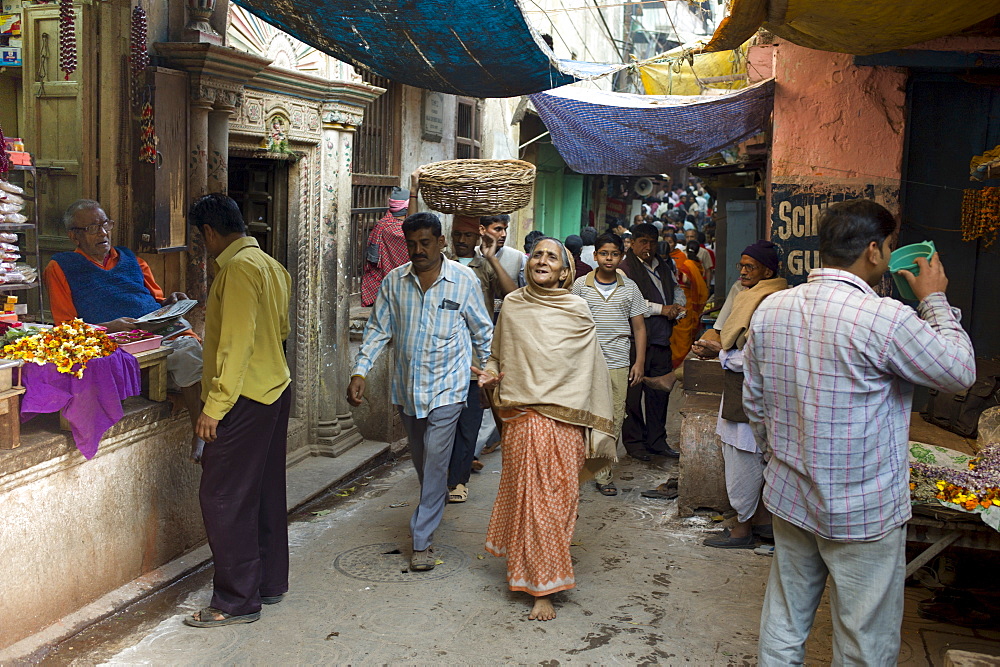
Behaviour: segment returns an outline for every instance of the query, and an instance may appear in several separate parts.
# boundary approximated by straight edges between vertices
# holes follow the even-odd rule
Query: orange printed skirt
[[[570,553],[570,545],[577,515],[579,499],[579,474],[585,462],[584,428],[554,420],[532,411],[508,411],[503,412],[502,467],[500,485],[488,528],[486,550],[495,556],[507,558],[507,577],[510,590],[541,596],[576,587]]]

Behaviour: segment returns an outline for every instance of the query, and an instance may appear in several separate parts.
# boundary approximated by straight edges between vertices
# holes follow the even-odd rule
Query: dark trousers
[[[285,475],[286,449],[291,390],[287,388],[271,406],[241,396],[217,427],[217,441],[205,445],[202,461],[203,468],[199,497],[208,539],[215,563],[214,590],[211,606],[232,615],[251,614],[261,609],[261,596],[275,596],[287,592],[289,563]]]
[[[480,401],[480,390],[478,380],[470,382],[466,404],[459,416],[452,453],[449,465],[448,487],[452,488],[460,484],[468,484],[471,474],[471,466],[475,453],[479,430],[482,424],[483,416],[483,407]]]
[[[622,430],[622,438],[626,451],[630,454],[649,452],[654,453],[664,453],[667,448],[665,424],[668,406],[669,394],[641,384],[637,387],[629,386],[626,395],[626,415]],[[665,375],[673,369],[670,345],[649,344],[647,348],[645,362],[645,375],[652,377]],[[636,356],[634,342],[630,350],[630,363],[634,363]],[[645,412],[641,405],[645,397]]]

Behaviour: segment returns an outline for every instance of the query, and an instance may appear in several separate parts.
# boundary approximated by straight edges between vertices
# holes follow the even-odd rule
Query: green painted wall
[[[580,234],[584,192],[584,175],[566,172],[566,165],[552,144],[539,145],[535,199],[535,227],[547,235],[562,239],[571,234]]]

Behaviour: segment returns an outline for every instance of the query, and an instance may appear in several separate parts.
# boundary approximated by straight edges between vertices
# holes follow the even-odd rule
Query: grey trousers
[[[774,516],[773,521],[775,548],[761,616],[759,648],[759,666],[770,667],[804,664],[805,643],[811,629],[828,577],[830,581],[830,602],[833,625],[833,665],[875,665],[887,667],[897,665],[904,597],[905,548],[905,526],[897,527],[877,541],[844,543],[825,539]]]
[[[399,408],[401,419],[407,433],[412,460],[421,486],[420,501],[411,518],[410,527],[414,551],[422,551],[431,546],[433,534],[442,519],[448,491],[447,483],[448,473],[458,420],[465,404],[457,403],[432,409],[426,418],[420,419],[406,414]]]

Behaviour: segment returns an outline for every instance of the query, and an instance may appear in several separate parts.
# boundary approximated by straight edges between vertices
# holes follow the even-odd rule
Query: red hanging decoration
[[[154,125],[154,113],[153,108],[150,102],[147,100],[142,103],[140,118],[140,134],[141,146],[139,154],[139,161],[156,164],[155,132]]]
[[[147,46],[147,16],[141,5],[137,5],[133,10],[131,18],[130,47],[130,54],[129,58],[131,78],[131,97],[133,106],[137,106],[141,99],[141,92],[145,84],[144,75],[150,61]]]
[[[59,29],[59,50],[60,68],[65,74],[65,79],[68,80],[77,67],[77,46],[75,32],[75,14],[72,0],[60,0]]]
[[[6,141],[1,127],[0,130],[0,175],[4,175],[8,173],[10,169],[10,160],[6,148]]]

